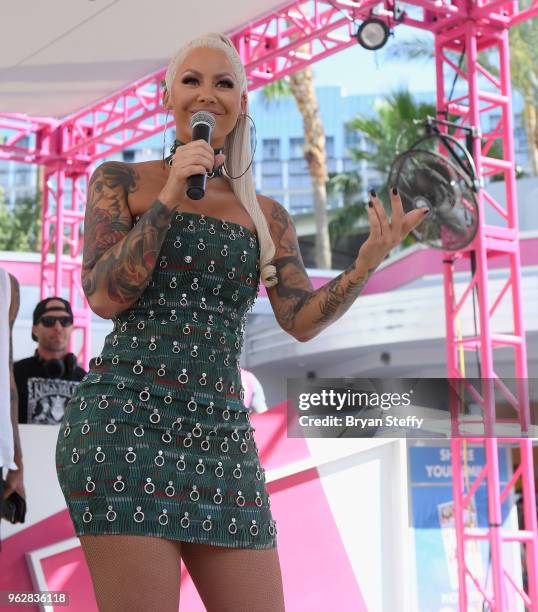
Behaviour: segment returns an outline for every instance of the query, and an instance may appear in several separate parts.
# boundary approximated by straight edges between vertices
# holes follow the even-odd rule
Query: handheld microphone
[[[190,124],[192,131],[192,141],[202,139],[209,143],[211,140],[211,132],[215,125],[215,120],[214,115],[206,111],[198,111],[191,117]],[[203,198],[205,194],[206,178],[206,173],[189,176],[187,180],[187,195],[190,199],[197,200]]]

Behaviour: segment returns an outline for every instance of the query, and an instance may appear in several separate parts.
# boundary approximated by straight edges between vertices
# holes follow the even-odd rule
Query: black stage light
[[[356,35],[358,43],[364,48],[370,50],[376,50],[382,48],[386,43],[388,39],[390,31],[385,22],[379,19],[372,17],[370,17],[361,24]]]

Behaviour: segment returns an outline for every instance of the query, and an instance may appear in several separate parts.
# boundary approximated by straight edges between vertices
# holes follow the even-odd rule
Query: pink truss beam
[[[83,239],[82,234],[85,211],[87,187],[91,172],[91,167],[78,164],[64,165],[59,162],[45,165],[43,181],[43,210],[40,288],[40,299],[53,295],[63,296],[71,302],[75,323],[74,329],[82,330],[82,345],[77,357],[87,367],[90,357],[91,310],[82,289],[81,276]],[[70,339],[69,351],[75,352],[73,339]],[[64,296],[62,290],[66,286],[69,294]]]
[[[458,362],[458,353],[461,346],[464,351],[479,351],[481,369],[482,389],[472,391],[473,396],[482,409],[485,437],[478,439],[485,446],[486,466],[466,491],[462,460],[462,446],[469,438],[461,437],[459,417],[456,410],[451,446],[454,477],[455,523],[456,527],[460,610],[467,610],[469,605],[468,592],[471,584],[481,592],[490,609],[497,611],[514,609],[514,598],[519,598],[529,610],[538,611],[538,537],[536,529],[536,510],[531,441],[527,438],[517,438],[523,460],[517,475],[521,480],[525,512],[525,528],[517,531],[502,529],[501,504],[509,489],[516,486],[516,477],[501,494],[499,486],[498,440],[495,436],[496,410],[495,388],[514,410],[514,418],[501,421],[517,424],[525,436],[529,430],[529,403],[527,385],[527,361],[522,309],[514,150],[510,83],[508,29],[485,27],[468,20],[464,25],[436,35],[437,101],[438,113],[444,111],[459,117],[459,125],[475,128],[472,153],[480,176],[503,173],[506,202],[505,209],[483,187],[479,193],[479,228],[475,240],[464,250],[457,253],[444,253],[444,275],[448,377],[461,380],[469,387],[466,373]],[[465,528],[464,515],[481,478],[487,481],[489,528],[481,530]],[[519,542],[525,551],[528,573],[528,592],[524,591],[510,573],[503,558],[503,542]],[[473,540],[487,540],[490,546],[492,586],[482,584],[482,577],[473,574],[466,544]],[[477,332],[459,337],[456,331],[456,319],[465,304],[469,305],[474,290],[478,292],[479,328]],[[495,348],[508,347],[514,350],[515,377],[515,394],[495,371]],[[488,286],[488,265],[492,258],[501,256],[509,259],[509,275],[497,295],[492,296]],[[461,296],[457,296],[453,276],[455,259],[474,258],[476,269]],[[492,319],[500,303],[510,298],[512,317],[512,331],[505,333],[494,331]],[[466,92],[449,102],[444,88],[456,73]],[[495,53],[499,67],[499,77],[494,77],[481,63],[480,53]],[[482,119],[483,113],[496,108],[500,118],[489,132]],[[485,223],[486,207],[492,207],[501,217],[501,225],[495,226]],[[503,149],[503,160],[498,160],[487,155],[494,141],[501,141]],[[467,59],[466,68],[460,68],[449,57],[450,51],[463,52]]]
[[[487,375],[508,399],[524,432],[528,423],[528,400],[524,386],[519,386],[514,396],[494,372],[493,348],[510,345],[515,351],[516,377],[526,378],[526,348],[521,309],[520,269],[514,175],[514,157],[511,121],[507,28],[538,15],[538,0],[528,3],[514,1],[412,0],[398,5],[405,10],[400,22],[396,21],[393,1],[313,0],[309,2],[293,2],[231,33],[246,68],[250,91],[355,44],[356,27],[373,11],[392,28],[401,23],[435,34],[438,72],[438,110],[445,109],[444,69],[456,71],[467,84],[468,94],[449,104],[450,113],[460,116],[463,124],[480,127],[480,113],[498,106],[503,114],[500,122],[486,135],[483,148],[478,134],[474,140],[474,153],[481,177],[502,171],[507,185],[507,205],[505,209],[483,189],[480,195],[481,229],[470,248],[447,258],[469,257],[472,248],[478,266],[473,280],[479,291],[480,329],[477,335],[460,339],[464,350],[480,350],[483,378]],[[85,197],[92,163],[162,130],[164,121],[160,100],[160,82],[166,72],[162,69],[60,121],[12,114],[0,116],[0,126],[11,131],[8,140],[0,144],[0,158],[45,165],[41,296],[60,293],[66,284],[83,335],[84,364],[89,362],[90,310],[80,285],[80,239]],[[507,493],[499,491],[496,439],[482,437],[474,440],[486,446],[490,528],[480,535],[463,527],[463,511],[471,496],[463,488],[461,438],[452,442],[460,587],[460,610],[467,610],[468,577],[494,611],[504,610],[509,587],[520,596],[530,611],[537,612],[537,529],[531,442],[517,438],[523,460],[517,476],[521,478],[524,497],[525,529],[512,535],[500,531],[500,503]],[[493,592],[467,569],[465,554],[465,541],[472,537],[488,539],[492,553]],[[526,546],[529,580],[528,593],[522,592],[515,579],[504,570],[501,545],[503,541],[520,541]],[[451,260],[445,264],[448,372],[451,377],[462,376],[457,367],[457,346],[454,323],[456,312]],[[501,254],[510,257],[510,276],[490,308],[487,292],[487,258]],[[495,333],[491,328],[490,319],[501,300],[510,294],[514,319],[514,333]],[[502,71],[499,78],[488,73],[478,62],[479,50],[498,45]],[[491,430],[493,385],[485,383],[481,393],[474,392],[484,408],[485,420]],[[506,222],[504,227],[486,226],[482,219],[486,204],[498,211]],[[461,71],[449,58],[450,51],[460,50],[465,41],[468,67]],[[495,139],[503,138],[504,160],[496,160],[487,154]],[[479,77],[485,78],[497,91],[479,87]],[[69,203],[65,195],[66,186],[71,186]],[[468,289],[458,307],[472,294]],[[52,250],[52,262],[47,254]]]
[[[251,90],[255,89],[355,44],[355,34],[357,23],[363,20],[378,3],[374,0],[362,2],[327,0],[316,0],[309,3],[293,3],[230,34],[243,58]],[[59,125],[64,128],[63,156],[89,164],[160,131],[165,123],[160,102],[160,82],[164,77],[166,69],[161,69],[112,95],[64,119]],[[406,11],[405,24],[434,32],[464,23],[467,16],[460,6],[461,2],[445,2],[426,0],[411,0],[400,5]],[[514,10],[515,2],[494,2],[489,5],[472,6],[473,10],[489,11],[486,21],[533,16],[538,10],[538,2],[519,14]],[[398,24],[390,7],[377,16],[393,27]],[[42,151],[40,160],[28,150],[28,156],[18,160],[46,163],[46,151]],[[0,156],[16,152],[9,143],[0,144]],[[306,53],[299,48],[306,44],[310,47]],[[515,16],[506,18],[507,11]],[[28,126],[22,130],[28,134]]]

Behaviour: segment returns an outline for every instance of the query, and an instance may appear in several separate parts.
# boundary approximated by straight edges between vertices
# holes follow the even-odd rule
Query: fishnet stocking
[[[181,555],[189,573],[208,612],[285,612],[281,571],[277,548],[267,549],[245,549],[181,542]]]
[[[97,604],[100,612],[146,612],[150,610],[159,610],[159,612],[178,612],[180,591],[180,542],[155,537],[132,535],[82,535],[80,539],[92,579]]]
[[[208,612],[285,612],[281,571],[277,548],[267,549],[244,549],[184,542],[155,537],[131,535],[84,535],[80,539],[92,579],[99,612],[146,612],[153,609],[162,612],[178,612],[180,597],[180,571],[182,558]]]

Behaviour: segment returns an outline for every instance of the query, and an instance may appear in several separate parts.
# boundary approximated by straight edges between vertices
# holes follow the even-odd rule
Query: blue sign
[[[410,495],[412,506],[412,525],[414,529],[415,541],[418,612],[458,612],[458,583],[453,498],[451,450],[449,446],[410,446],[409,451],[410,483]],[[469,541],[466,550],[466,563],[481,585],[487,583],[486,593],[491,593],[491,569],[489,561],[489,543],[485,541]],[[487,528],[488,522],[486,479],[477,489],[469,508],[464,512],[464,522],[467,527]],[[471,485],[485,465],[485,448],[467,444],[467,471],[461,464],[465,482],[466,472]],[[482,597],[477,589],[468,582],[468,612],[482,612]],[[498,447],[500,484],[504,487],[508,480],[507,448]],[[502,505],[502,524],[506,522],[510,510],[511,498],[510,494]]]

